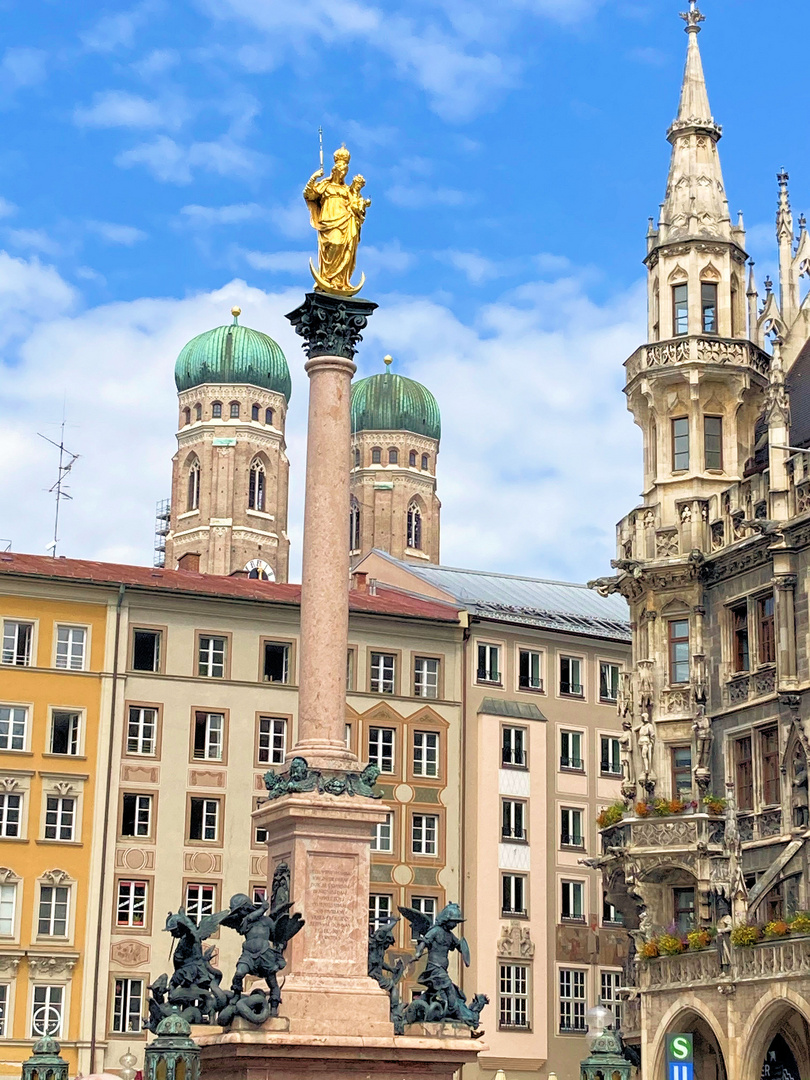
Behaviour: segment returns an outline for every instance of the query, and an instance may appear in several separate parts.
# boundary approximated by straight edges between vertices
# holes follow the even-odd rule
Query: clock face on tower
[[[248,562],[244,568],[250,578],[255,579],[271,581],[275,581],[275,575],[271,566],[263,560],[255,559]]]

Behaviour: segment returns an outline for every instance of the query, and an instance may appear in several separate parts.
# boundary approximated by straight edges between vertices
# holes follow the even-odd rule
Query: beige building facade
[[[617,703],[619,681],[630,660],[627,608],[620,598],[603,599],[581,586],[407,563],[375,550],[357,566],[357,573],[438,600],[465,604],[469,625],[465,632],[462,670],[464,725],[463,906],[473,965],[462,975],[465,991],[486,993],[491,1000],[483,1018],[487,1048],[472,1071],[490,1079],[498,1069],[512,1073],[575,1075],[585,1054],[586,1011],[601,999],[621,1011],[620,990],[629,958],[629,941],[618,912],[605,901],[600,873],[582,862],[598,853],[597,814],[620,796],[621,773]]]

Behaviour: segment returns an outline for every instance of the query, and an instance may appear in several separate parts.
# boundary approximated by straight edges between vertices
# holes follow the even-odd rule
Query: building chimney
[[[366,572],[356,571],[352,576],[353,587],[356,591],[364,593],[368,591],[368,575]]]
[[[186,552],[178,559],[178,570],[195,572],[199,573],[200,567],[200,553]]]

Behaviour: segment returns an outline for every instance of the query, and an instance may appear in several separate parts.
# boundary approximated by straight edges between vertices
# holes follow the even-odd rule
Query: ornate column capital
[[[774,577],[772,583],[775,588],[781,591],[790,591],[794,590],[797,583],[797,574],[786,574]]]
[[[321,356],[335,356],[353,362],[357,346],[362,339],[362,333],[378,304],[363,299],[338,297],[327,293],[312,292],[307,294],[302,305],[287,315],[297,334],[304,339],[303,347],[309,359]]]

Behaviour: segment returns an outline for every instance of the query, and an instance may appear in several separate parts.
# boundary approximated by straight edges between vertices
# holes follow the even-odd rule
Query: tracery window
[[[408,507],[407,516],[407,547],[411,549],[418,550],[422,550],[422,520],[421,511],[418,505],[414,502]]]
[[[254,459],[250,467],[249,480],[249,509],[260,511],[264,511],[265,507],[266,477],[265,469],[263,463],[258,459]]]
[[[187,510],[191,511],[199,509],[200,488],[200,461],[195,457],[190,465],[188,477],[187,498]]]
[[[360,549],[360,509],[359,504],[356,498],[352,496],[350,507],[350,550],[354,551]]]

